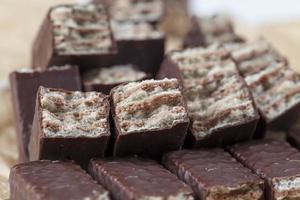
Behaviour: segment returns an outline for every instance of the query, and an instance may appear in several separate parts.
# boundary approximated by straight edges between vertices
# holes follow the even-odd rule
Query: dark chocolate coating
[[[266,188],[266,199],[271,200],[275,199],[274,194],[276,190],[273,185],[273,181],[280,179],[284,180],[288,180],[292,177],[300,177],[300,152],[290,146],[287,142],[279,140],[271,139],[265,139],[261,140],[252,141],[245,143],[237,144],[228,148],[229,152],[238,160],[244,165],[249,168],[255,173],[265,180]]]
[[[91,68],[103,67],[108,66],[113,64],[117,51],[117,46],[112,34],[111,28],[109,28],[111,33],[111,39],[113,43],[112,49],[110,53],[96,54],[88,54],[82,55],[78,54],[74,55],[60,55],[55,51],[54,42],[53,25],[50,18],[50,14],[54,6],[48,12],[43,22],[35,39],[32,47],[31,62],[33,68],[40,68],[45,69],[55,65],[59,66],[67,64],[78,65],[81,71],[85,71]]]
[[[219,200],[225,197],[232,199],[236,198],[240,195],[247,194],[249,191],[261,193],[257,199],[263,199],[263,191],[264,187],[263,180],[259,179],[256,175],[252,174],[250,170],[244,167],[222,149],[204,149],[200,150],[186,150],[171,152],[165,155],[163,161],[164,165],[172,172],[178,176],[182,180],[192,187],[197,199],[205,200],[211,195],[219,196]],[[216,190],[217,187],[223,188],[223,192]]]
[[[27,148],[29,141],[31,133],[31,128],[34,115],[36,95],[39,86],[51,87],[56,88],[62,88],[68,90],[81,90],[81,82],[78,67],[71,67],[66,69],[53,69],[46,71],[21,72],[15,71],[10,74],[10,82],[12,94],[12,100],[13,100],[16,130],[18,144],[19,156],[19,160],[22,162],[28,160],[28,152]]]
[[[34,118],[33,122],[32,133],[30,140],[29,147],[29,157],[30,161],[47,159],[48,160],[73,160],[84,168],[87,168],[90,159],[96,157],[103,157],[107,148],[108,141],[110,136],[110,132],[109,125],[106,133],[100,136],[96,137],[86,137],[82,136],[78,137],[63,137],[59,136],[55,137],[48,137],[44,135],[42,128],[42,112],[40,100],[40,96],[37,96],[36,106]],[[109,101],[106,95],[106,103],[109,109]],[[106,115],[107,122],[109,122],[109,111]]]
[[[207,136],[203,138],[196,138],[194,134],[192,129],[190,128],[189,129],[184,146],[189,148],[210,147],[218,147],[243,141],[253,138],[253,135],[256,130],[256,127],[260,119],[259,112],[258,114],[258,110],[255,118],[236,125],[229,127],[224,127],[217,130]],[[156,77],[157,79],[170,78],[177,78],[184,89],[183,83],[183,79],[179,68],[176,63],[173,62],[170,58],[166,57]],[[253,98],[249,90],[249,95],[253,102]],[[240,79],[241,81],[245,82],[243,78],[241,76]],[[246,82],[244,87],[247,87]],[[253,103],[253,105],[256,110],[256,107]],[[191,123],[190,126],[191,127]]]
[[[113,156],[120,156],[137,155],[142,156],[149,157],[153,159],[160,160],[164,153],[171,151],[178,150],[182,148],[184,141],[186,137],[189,124],[189,121],[178,123],[170,128],[150,130],[139,131],[135,131],[130,133],[122,133],[120,126],[119,126],[115,111],[115,108],[112,97],[113,96],[114,88],[111,92],[111,111],[113,119],[114,129],[114,134],[112,139],[114,144],[113,151]],[[185,108],[186,106],[184,101]]]
[[[118,50],[118,54],[116,60],[116,64],[132,63],[138,66],[140,70],[150,74],[155,75],[159,68],[163,60],[165,48],[165,37],[156,39],[134,40],[117,40]]]
[[[10,186],[10,199],[15,200],[82,200],[87,199],[94,200],[98,200],[100,196],[103,196],[103,200],[109,200],[108,193],[103,187],[99,185],[84,171],[78,166],[70,162],[50,161],[36,161],[19,164],[12,167],[9,180]]]
[[[154,161],[137,158],[126,158],[122,159],[94,159],[90,161],[89,171],[96,180],[110,191],[114,200],[148,199],[147,197],[153,197],[161,199],[172,199],[169,197],[173,197],[176,199],[180,199],[174,197],[179,196],[182,197],[182,200],[192,200],[193,198],[191,189],[185,184],[179,180],[172,174]]]
[[[287,136],[286,138],[287,140],[291,145],[299,150],[300,150],[300,127],[298,126],[294,126],[287,132]]]

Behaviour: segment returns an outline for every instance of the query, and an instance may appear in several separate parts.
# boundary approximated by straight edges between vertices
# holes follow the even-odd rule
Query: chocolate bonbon
[[[77,67],[73,66],[63,66],[61,67],[54,67],[48,70],[40,70],[23,69],[15,71],[10,74],[10,82],[12,93],[12,97],[14,108],[14,113],[16,121],[15,123],[17,136],[19,155],[19,161],[24,161],[28,160],[28,152],[27,147],[30,139],[32,123],[34,115],[36,95],[37,89],[41,86],[57,88],[62,88],[68,90],[81,90],[81,83],[79,71]]]
[[[29,147],[30,161],[43,159],[54,160],[73,160],[83,167],[87,167],[89,160],[94,157],[103,157],[107,147],[108,140],[110,135],[109,116],[109,101],[108,96],[95,92],[89,92],[85,93],[77,91],[73,92],[63,90],[40,87],[37,97],[36,107]]]
[[[248,169],[238,162],[222,149],[203,149],[201,150],[185,150],[167,153],[164,157],[163,162],[166,167],[189,185],[191,186],[194,191],[196,199],[207,200],[218,200],[222,199],[226,200],[237,199],[243,199],[260,200],[264,199],[264,184],[262,180]]]
[[[182,95],[181,87],[176,79],[166,79],[162,80],[147,80],[139,82],[134,82],[118,86],[111,91],[111,100],[112,114],[114,121],[115,133],[114,138],[115,142],[114,146],[113,155],[117,156],[134,155],[134,154],[146,156],[159,159],[162,154],[167,151],[180,149],[183,144],[186,134],[189,122],[187,111],[184,99]]]
[[[109,200],[110,198],[107,190],[98,184],[83,170],[77,165],[70,162],[52,161],[47,161],[35,161],[16,165],[12,167],[10,174],[10,199],[15,200],[65,200],[82,200],[86,199],[93,200]]]
[[[167,56],[156,78],[178,78],[183,85],[185,99],[186,97],[189,115],[191,122],[188,136],[187,137],[186,146],[191,147],[205,147],[220,146],[253,138],[252,137],[259,119],[259,115],[254,103],[250,92],[243,78],[240,76],[235,64],[230,57],[229,51],[219,45],[213,45],[206,48],[192,48],[179,51],[174,51]]]
[[[105,7],[101,4],[71,4],[67,5],[59,5],[51,7],[44,21],[34,42],[32,50],[32,66],[35,68],[39,67],[43,68],[47,68],[53,65],[58,65],[71,64],[78,65],[82,71],[91,68],[111,65],[117,52],[117,48],[112,33],[110,26],[109,18],[106,12]]]
[[[234,157],[247,167],[251,169],[255,173],[265,180],[266,185],[266,189],[265,191],[267,200],[292,199],[300,199],[300,152],[296,149],[292,148],[287,142],[280,140],[268,139],[263,140],[258,140],[240,144],[237,144],[233,146],[228,148]]]
[[[193,193],[191,189],[174,175],[155,162],[150,160],[138,158],[125,158],[121,159],[115,158],[117,159],[93,159],[90,164],[89,171],[96,180],[110,190],[112,195],[113,199],[118,200],[143,199],[162,199],[185,200],[193,200]]]

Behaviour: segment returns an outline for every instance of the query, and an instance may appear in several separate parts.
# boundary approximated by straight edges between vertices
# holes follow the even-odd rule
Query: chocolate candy
[[[245,41],[235,33],[232,21],[226,16],[218,15],[207,17],[202,17],[200,18],[195,16],[191,18],[191,27],[184,40],[184,45],[185,47],[208,46],[217,43],[223,44],[224,43],[241,42]]]
[[[235,64],[230,58],[229,51],[218,45],[213,45],[206,48],[193,48],[174,52],[169,54],[165,60],[157,76],[159,78],[178,78],[183,85],[184,91],[184,95],[187,100],[187,104],[189,115],[191,122],[189,132],[185,146],[194,148],[201,147],[221,146],[253,138],[252,137],[259,119],[259,115],[254,105],[252,97],[246,84],[238,72]]]
[[[85,91],[97,91],[105,94],[109,94],[112,88],[113,88],[123,83],[124,83],[146,79],[147,75],[147,74],[137,69],[137,67],[133,65],[128,64],[126,65],[117,65],[106,68],[95,69],[90,71],[83,76],[83,82]]]
[[[88,68],[107,66],[113,64],[114,57],[117,51],[115,42],[113,38],[107,14],[103,5],[99,4],[72,4],[68,5],[60,5],[52,7],[49,11],[44,21],[34,42],[32,53],[32,63],[33,67],[37,67],[46,68],[53,65],[75,64],[80,66],[81,70],[85,70]]]
[[[48,159],[51,160],[74,160],[83,167],[87,167],[89,160],[94,157],[103,157],[104,155],[110,134],[109,119],[109,103],[108,96],[95,92],[89,92],[85,93],[81,92],[72,92],[63,90],[40,87],[37,97],[36,107],[29,147],[30,160]]]
[[[126,158],[122,159],[96,159],[91,161],[89,170],[93,177],[111,191],[112,198],[116,200],[146,199],[163,199],[186,200],[193,200],[192,191],[188,186],[179,180],[172,174],[154,161],[137,158]]]
[[[251,169],[255,173],[265,180],[266,188],[266,199],[269,200],[294,199],[300,199],[300,152],[292,147],[284,141],[268,139],[263,140],[257,140],[242,144],[238,144],[229,148],[229,150],[235,158],[236,157],[242,164]]]
[[[201,150],[185,150],[169,153],[164,156],[163,162],[166,167],[189,185],[191,186],[195,194],[196,199],[207,200],[220,200],[243,199],[260,200],[264,199],[264,185],[263,181],[253,174],[252,174],[250,170],[244,167],[222,149],[206,149]]]
[[[10,199],[15,200],[79,200],[83,200],[87,199],[92,200],[109,200],[108,192],[101,186],[94,182],[90,176],[78,166],[70,162],[50,161],[35,161],[26,163],[19,164],[12,167],[9,180],[10,186]]]
[[[23,162],[24,161],[28,160],[28,152],[27,148],[29,140],[31,133],[31,128],[34,115],[35,105],[35,99],[38,88],[40,86],[59,88],[63,88],[69,90],[81,90],[81,82],[78,67],[65,66],[63,67],[55,67],[48,70],[37,70],[23,69],[15,71],[10,74],[10,82],[12,94],[12,98],[14,107],[14,113],[16,121],[16,130],[18,146],[19,154],[19,161]]]
[[[172,150],[176,150],[180,149],[184,141],[189,122],[186,107],[180,86],[176,79],[166,79],[162,80],[147,80],[140,82],[134,82],[118,86],[111,91],[111,97],[112,115],[114,120],[115,132],[115,141],[113,153],[114,156],[122,156],[136,154],[144,156],[148,156],[152,158],[159,159],[163,153]]]
[[[236,62],[240,72],[244,77],[252,93],[257,106],[261,114],[262,119],[258,133],[255,137],[263,137],[264,130],[268,127],[275,129],[287,130],[291,124],[298,116],[300,112],[300,77],[298,73],[289,68],[286,59],[277,52],[265,40],[258,40],[251,43],[242,44],[229,47],[229,49],[232,49],[231,55],[235,62]]]
[[[111,23],[114,36],[117,42],[118,48],[118,55],[115,61],[119,64],[127,63],[131,63],[137,65],[141,70],[154,75],[158,70],[162,62],[164,54],[165,46],[165,38],[163,33],[159,31],[154,28],[150,24],[143,22],[121,21],[112,20]]]

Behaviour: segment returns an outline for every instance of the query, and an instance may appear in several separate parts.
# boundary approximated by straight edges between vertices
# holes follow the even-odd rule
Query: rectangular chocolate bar
[[[93,2],[97,4],[102,3],[108,7],[109,12],[111,20],[122,21],[145,22],[155,25],[158,24],[163,19],[165,12],[165,4],[164,0],[108,0],[94,0]]]
[[[164,156],[163,162],[165,166],[182,180],[192,187],[195,194],[196,199],[207,200],[228,200],[239,199],[264,200],[264,182],[260,178],[253,174],[252,174],[250,170],[244,167],[222,149],[203,149],[201,150],[185,150],[169,153]]]
[[[185,103],[181,88],[177,80],[175,79],[166,79],[162,80],[147,80],[139,82],[134,82],[118,86],[111,91],[111,110],[114,121],[115,131],[114,139],[115,139],[113,154],[115,156],[136,155],[148,156],[152,158],[159,159],[164,152],[180,149],[182,147],[186,134],[189,122]]]
[[[72,200],[109,200],[110,198],[108,192],[102,186],[97,184],[88,174],[78,166],[70,162],[51,161],[47,161],[37,161],[19,164],[12,167],[9,180],[10,186],[10,199],[15,200]]]
[[[74,64],[80,66],[81,70],[84,70],[88,68],[98,67],[111,65],[117,51],[115,41],[114,41],[107,13],[103,5],[99,4],[71,4],[69,5],[58,5],[51,8],[48,13],[44,21],[34,42],[32,53],[32,66],[35,68],[39,67],[44,68],[54,65]]]
[[[31,133],[31,128],[34,115],[36,94],[37,91],[40,85],[41,86],[57,88],[62,88],[68,90],[81,90],[81,82],[78,67],[70,66],[65,66],[61,67],[54,67],[48,70],[37,70],[23,69],[15,71],[10,74],[10,84],[12,93],[12,97],[14,108],[14,112],[17,138],[19,154],[19,161],[23,162],[28,160],[28,152],[27,148],[29,140]]]
[[[81,92],[72,92],[63,90],[40,87],[37,96],[36,106],[31,138],[30,137],[29,151],[30,159],[31,161],[44,159],[55,160],[73,160],[85,168],[92,157],[103,157],[105,152],[110,134],[109,117],[109,101],[108,96],[95,92],[89,92],[85,93]]]
[[[166,58],[156,78],[178,78],[183,85],[185,99],[186,97],[189,116],[191,122],[188,137],[187,135],[186,146],[195,148],[200,147],[206,147],[221,146],[245,140],[251,139],[256,128],[257,123],[259,119],[259,115],[255,106],[249,90],[244,80],[239,74],[235,64],[230,58],[229,51],[218,45],[213,45],[206,48],[193,48],[180,51],[176,51],[169,54]]]
[[[215,15],[208,17],[197,17],[195,16],[191,18],[191,22],[190,29],[187,34],[184,40],[184,46],[187,47],[208,46],[217,43],[223,44],[224,43],[242,42],[245,40],[235,33],[233,23],[229,17],[222,15]]]
[[[94,70],[88,71],[85,75],[84,73],[83,80],[84,90],[87,91],[95,91],[103,93],[109,95],[112,88],[113,88],[123,83],[126,83],[135,81],[139,81],[147,78],[149,76],[144,72],[140,71],[136,66],[130,64],[127,64],[123,65],[116,65],[106,68],[92,69]]]
[[[241,74],[243,75],[252,93],[257,106],[261,114],[262,118],[260,125],[260,133],[263,133],[266,127],[284,130],[288,129],[293,121],[297,118],[300,112],[300,77],[298,73],[289,68],[286,59],[282,56],[264,40],[258,40],[251,43],[246,43],[233,48],[234,49],[231,54],[237,65]],[[264,135],[258,134],[257,137],[261,137]]]
[[[249,168],[255,173],[265,180],[266,188],[265,192],[267,200],[300,199],[300,152],[290,146],[287,142],[278,140],[266,139],[264,140],[257,140],[229,147],[229,150],[232,154],[235,157],[244,165]]]
[[[118,48],[118,54],[116,60],[117,64],[131,63],[137,65],[141,70],[154,75],[158,70],[163,60],[164,53],[165,49],[165,37],[163,33],[159,31],[154,28],[150,24],[143,22],[121,21],[112,20],[111,23],[114,36],[117,42]]]
[[[185,184],[179,180],[172,174],[154,161],[137,158],[126,158],[122,159],[93,159],[90,164],[89,171],[96,180],[110,191],[113,199],[118,200],[145,199],[155,199],[190,200],[194,200],[192,190]]]

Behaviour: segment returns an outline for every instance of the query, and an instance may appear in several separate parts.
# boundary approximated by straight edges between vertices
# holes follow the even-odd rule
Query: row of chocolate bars
[[[116,0],[77,5],[61,5],[51,8],[33,45],[32,60],[33,69],[25,69],[13,72],[10,76],[17,132],[20,162],[12,168],[10,176],[11,200],[96,199],[135,200],[191,200],[196,199],[219,200],[300,199],[300,153],[283,140],[262,139],[266,130],[287,130],[296,119],[300,109],[300,76],[290,68],[287,60],[262,38],[249,43],[235,33],[231,22],[224,17],[192,18],[192,26],[185,39],[183,50],[173,51],[164,56],[164,34],[156,28],[160,21],[163,5],[161,0]],[[290,133],[290,140],[295,144],[300,143],[299,136]],[[86,170],[98,183],[93,180],[81,167]]]

